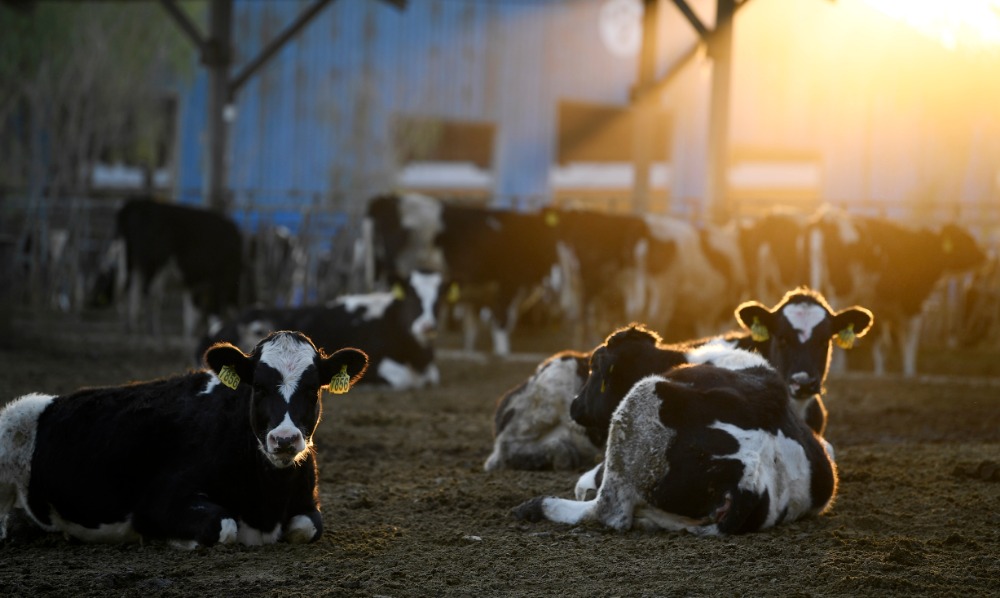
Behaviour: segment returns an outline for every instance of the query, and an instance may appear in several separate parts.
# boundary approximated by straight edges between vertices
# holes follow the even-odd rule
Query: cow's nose
[[[272,435],[274,451],[279,453],[288,452],[295,452],[296,448],[297,436],[284,436]]]
[[[802,372],[791,375],[791,386],[794,396],[809,396],[818,393],[820,389],[819,380],[807,373]]]

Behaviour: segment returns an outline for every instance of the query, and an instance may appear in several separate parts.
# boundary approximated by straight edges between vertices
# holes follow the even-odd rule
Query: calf
[[[440,297],[441,275],[433,272],[412,271],[405,283],[397,283],[390,292],[343,296],[325,305],[296,308],[256,308],[245,311],[235,320],[214,331],[202,341],[202,348],[223,340],[244,348],[252,346],[262,337],[273,330],[299,330],[311,338],[319,347],[328,349],[339,344],[355,346],[367,353],[371,363],[365,382],[384,384],[396,389],[410,389],[439,384],[439,374],[434,358],[433,341],[437,328],[436,315]]]
[[[585,429],[571,419],[569,406],[587,379],[589,355],[581,352],[565,351],[554,355],[542,362],[525,382],[504,394],[497,405],[494,421],[494,449],[483,467],[487,472],[505,468],[523,470],[570,470],[593,463],[601,450],[587,438]]]
[[[267,336],[249,355],[228,344],[213,345],[204,356],[210,369],[166,379],[111,388],[89,389],[58,397],[36,393],[20,397],[0,410],[0,538],[6,534],[6,519],[14,506],[22,508],[43,530],[58,531],[85,541],[116,542],[163,539],[187,547],[237,542],[252,545],[279,541],[313,542],[322,534],[316,459],[311,439],[321,416],[320,391],[329,385],[332,392],[346,392],[364,373],[368,358],[360,351],[346,347],[327,356],[301,333],[281,332]]]
[[[778,372],[759,355],[711,343],[691,353],[692,365],[674,368],[662,374],[645,377],[624,392],[602,379],[602,394],[619,404],[611,418],[603,478],[593,500],[575,500],[540,496],[515,508],[514,516],[529,521],[549,520],[570,525],[591,520],[620,531],[632,528],[683,530],[699,535],[720,535],[753,532],[829,510],[837,489],[836,467],[819,439],[791,409],[787,387]],[[582,394],[573,404],[587,402],[590,395]]]

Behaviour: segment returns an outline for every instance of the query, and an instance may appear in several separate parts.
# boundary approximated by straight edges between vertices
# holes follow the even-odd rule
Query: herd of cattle
[[[914,374],[923,303],[943,276],[973,269],[986,258],[970,234],[950,224],[938,230],[912,230],[890,222],[826,208],[809,219],[774,213],[739,228],[698,227],[663,216],[640,217],[551,209],[529,214],[455,205],[416,195],[386,195],[369,202],[358,259],[374,292],[344,295],[324,305],[238,308],[242,247],[236,226],[215,214],[143,200],[130,201],[118,215],[122,270],[116,284],[129,290],[129,321],[135,326],[140,302],[163,293],[157,282],[169,262],[179,271],[191,305],[212,317],[196,352],[207,369],[162,380],[55,396],[35,393],[14,400],[0,410],[0,539],[16,506],[43,528],[90,541],[167,540],[181,546],[315,541],[322,531],[313,435],[321,415],[321,391],[345,392],[362,380],[404,389],[438,385],[433,339],[444,304],[465,318],[470,347],[478,319],[489,321],[496,354],[510,353],[510,333],[527,309],[547,308],[577,325],[577,346],[544,360],[522,384],[501,396],[495,412],[494,447],[484,469],[585,469],[572,499],[537,497],[513,509],[516,518],[572,523],[591,519],[610,527],[685,530],[701,535],[747,533],[829,510],[838,489],[833,447],[824,439],[826,412],[821,394],[835,345],[846,349],[871,330],[900,336],[905,374]]]

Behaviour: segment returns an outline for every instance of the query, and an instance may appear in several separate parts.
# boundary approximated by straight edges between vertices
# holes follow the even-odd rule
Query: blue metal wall
[[[543,201],[549,192],[548,176],[555,152],[557,104],[560,98],[625,105],[635,72],[635,59],[612,56],[599,41],[597,26],[601,0],[411,0],[403,12],[375,0],[338,0],[322,12],[239,92],[230,141],[229,181],[239,204],[252,198],[255,206],[286,203],[295,198],[353,212],[372,194],[391,188],[395,169],[390,129],[394,115],[407,114],[492,122],[496,127],[493,195],[498,205],[520,206],[529,201]],[[201,203],[205,143],[206,77],[202,72],[182,99],[179,153],[178,195],[182,201]],[[234,10],[235,65],[243,65],[313,1],[266,2],[237,0]]]

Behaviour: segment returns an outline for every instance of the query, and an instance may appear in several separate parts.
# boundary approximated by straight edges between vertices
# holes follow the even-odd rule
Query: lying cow
[[[309,336],[318,347],[327,349],[344,344],[357,347],[366,352],[370,360],[370,370],[363,382],[384,384],[396,389],[420,388],[439,383],[439,373],[434,359],[433,339],[437,329],[437,312],[442,284],[440,273],[413,271],[405,283],[397,283],[390,292],[342,296],[326,305],[295,308],[250,309],[203,340],[199,351],[215,342],[230,342],[244,349],[252,346],[272,330],[299,330]]]
[[[620,531],[632,528],[682,530],[701,535],[745,534],[829,510],[837,489],[837,471],[821,440],[791,409],[787,386],[778,372],[760,355],[712,343],[692,352],[692,365],[677,367],[662,374],[646,377],[626,390],[608,383],[604,348],[597,349],[592,360],[593,372],[583,392],[574,403],[574,413],[599,410],[594,401],[620,403],[611,418],[602,476],[596,496],[591,500],[573,500],[542,496],[528,501],[513,510],[517,518],[530,521],[549,520],[570,525],[591,520]]]
[[[854,307],[835,313],[820,294],[801,287],[786,294],[772,310],[756,302],[745,302],[734,313],[745,331],[681,344],[663,344],[659,336],[641,327],[633,327],[610,335],[605,345],[622,363],[611,383],[621,384],[621,394],[642,377],[690,362],[689,352],[707,344],[715,343],[756,352],[764,356],[779,372],[787,383],[796,412],[819,435],[825,434],[827,414],[821,395],[828,368],[832,341],[846,348],[869,330],[874,317],[866,308]],[[542,469],[572,469],[596,459],[606,438],[607,423],[617,403],[603,405],[588,432],[568,415],[570,404],[583,387],[588,375],[587,355],[564,352],[546,360],[526,382],[505,394],[497,404],[494,428],[494,449],[485,465],[486,472],[502,468],[537,470]]]
[[[0,410],[0,539],[6,535],[6,519],[14,506],[22,508],[42,529],[61,532],[84,541],[107,542],[166,540],[187,548],[237,542],[251,546],[283,540],[298,543],[315,541],[322,534],[316,459],[311,440],[321,415],[320,390],[328,386],[334,392],[346,392],[365,372],[367,356],[349,347],[325,356],[302,333],[280,332],[268,336],[248,355],[229,344],[214,345],[204,356],[210,369],[165,379],[110,388],[88,389],[60,397],[36,393],[18,398]]]

